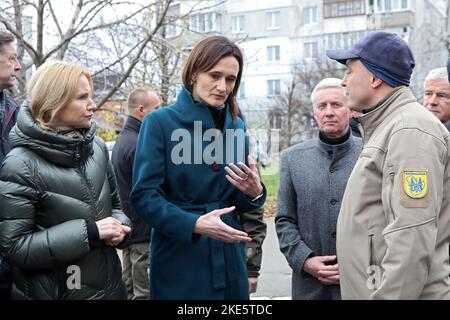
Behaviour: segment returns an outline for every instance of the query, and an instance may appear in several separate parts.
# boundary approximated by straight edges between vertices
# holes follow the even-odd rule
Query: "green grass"
[[[265,186],[267,190],[267,198],[264,207],[264,214],[266,218],[270,218],[275,216],[277,208],[277,197],[279,186],[280,173],[279,168],[279,159],[275,159],[264,168],[260,167],[261,179]]]
[[[280,175],[278,170],[277,172],[269,174],[264,174],[266,173],[262,172],[262,181],[266,187],[268,195],[267,200],[276,202],[278,190],[279,188],[279,181]]]

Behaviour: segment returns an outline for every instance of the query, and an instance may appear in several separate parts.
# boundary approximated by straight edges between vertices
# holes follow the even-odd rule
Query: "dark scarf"
[[[341,144],[345,142],[349,139],[350,135],[350,128],[349,128],[346,133],[346,134],[340,137],[336,138],[332,138],[328,137],[321,131],[319,133],[319,137],[322,142],[329,145],[337,145]]]

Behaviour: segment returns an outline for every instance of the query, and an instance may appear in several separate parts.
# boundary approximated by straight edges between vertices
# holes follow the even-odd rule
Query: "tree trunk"
[[[37,9],[37,23],[36,50],[37,54],[34,60],[34,65],[35,63],[36,68],[43,64],[42,58],[43,56],[43,45],[44,23],[44,9],[45,5],[43,0],[39,0],[38,2]]]
[[[17,37],[17,56],[19,61],[23,64],[25,54],[23,36],[24,38],[22,21],[21,16],[22,18],[22,6],[19,0],[14,0],[14,13],[15,27],[20,37]],[[17,96],[18,100],[23,100],[26,94],[26,69],[22,68],[18,74],[18,89]]]

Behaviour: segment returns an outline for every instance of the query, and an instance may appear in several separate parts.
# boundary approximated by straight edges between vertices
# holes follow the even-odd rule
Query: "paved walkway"
[[[291,277],[292,271],[285,258],[280,251],[278,240],[275,229],[274,218],[266,218],[267,228],[267,235],[263,245],[263,258],[261,270],[256,293],[252,294],[251,299],[283,299],[281,300],[291,299]]]

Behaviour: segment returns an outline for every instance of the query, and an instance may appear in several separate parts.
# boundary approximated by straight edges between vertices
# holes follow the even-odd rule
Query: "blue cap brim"
[[[346,65],[346,61],[349,59],[353,59],[360,58],[357,54],[354,53],[347,49],[348,50],[342,49],[337,49],[335,50],[328,50],[326,51],[326,55],[331,59],[335,60],[342,64]]]

